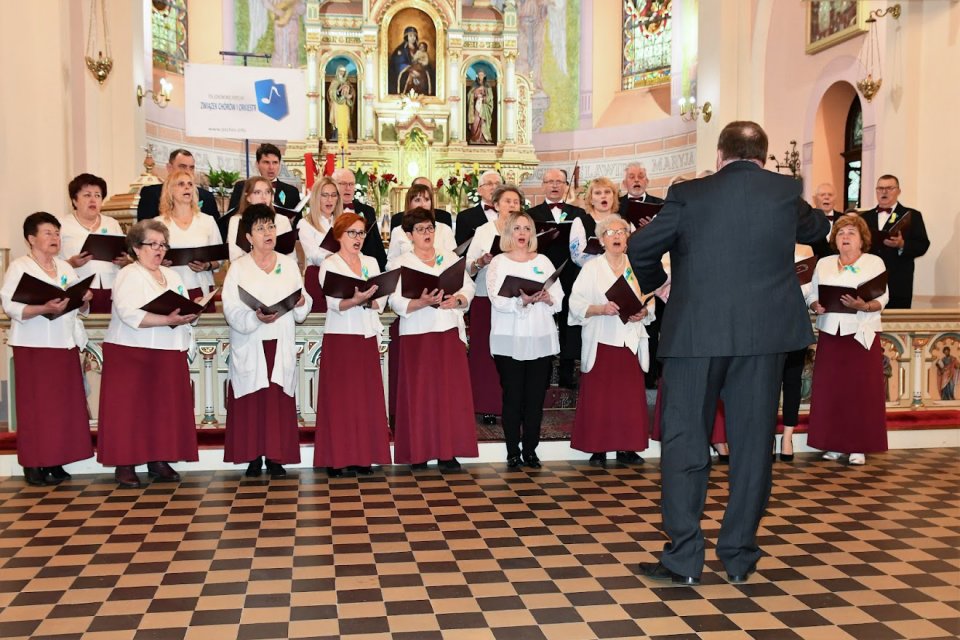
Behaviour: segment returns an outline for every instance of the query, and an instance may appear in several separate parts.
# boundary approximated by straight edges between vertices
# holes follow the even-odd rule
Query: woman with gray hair
[[[604,249],[602,256],[585,264],[573,286],[569,306],[569,324],[582,326],[581,377],[571,447],[591,454],[590,463],[605,465],[607,451],[617,451],[616,460],[626,463],[644,462],[636,451],[646,449],[648,442],[648,410],[644,392],[644,372],[649,366],[648,336],[645,326],[654,320],[653,300],[622,322],[620,306],[606,297],[606,292],[622,278],[639,299],[642,293],[625,251],[630,232],[629,223],[618,215],[612,214],[596,223],[596,233]]]
[[[177,460],[196,461],[198,457],[194,404],[186,353],[194,343],[190,324],[198,316],[181,314],[179,308],[164,316],[146,311],[142,307],[167,290],[186,297],[187,292],[177,271],[161,265],[169,247],[169,231],[158,219],[148,219],[135,224],[127,234],[127,248],[134,262],[120,270],[114,285],[111,319],[103,343],[103,367],[98,428],[98,462],[116,467],[115,476],[120,488],[137,488],[141,484],[134,467],[147,462],[148,475],[158,481],[179,481],[180,477],[167,462]]]

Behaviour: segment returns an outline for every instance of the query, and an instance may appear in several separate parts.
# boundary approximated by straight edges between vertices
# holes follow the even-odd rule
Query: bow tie
[[[635,197],[632,196],[628,197],[629,201],[636,202],[642,202],[644,201],[644,197]]]
[[[354,210],[354,206],[351,202],[350,204],[344,204],[343,206],[343,210],[353,212]]]
[[[878,212],[885,213],[890,213],[892,212],[892,208],[886,207],[878,207]]]
[[[484,212],[492,212],[496,213],[496,209],[492,206],[489,206],[485,204],[482,207]]]

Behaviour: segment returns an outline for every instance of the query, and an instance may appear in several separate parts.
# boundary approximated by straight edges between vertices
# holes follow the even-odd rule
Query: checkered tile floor
[[[955,450],[895,451],[869,457],[868,466],[854,469],[801,454],[793,464],[776,463],[774,494],[760,534],[767,555],[748,584],[727,585],[711,548],[701,588],[660,587],[636,576],[636,563],[653,559],[663,542],[659,528],[659,475],[655,461],[636,467],[593,468],[584,463],[547,463],[542,471],[507,472],[502,465],[467,465],[461,474],[390,467],[369,477],[328,480],[323,474],[303,471],[279,481],[241,479],[241,472],[188,473],[180,486],[155,484],[142,490],[116,490],[108,477],[81,477],[56,488],[28,488],[18,479],[0,480],[0,638],[178,639],[341,638],[360,640],[658,638],[872,640],[957,637],[960,632],[960,468]],[[715,541],[726,493],[726,468],[714,468],[704,523],[710,546]]]

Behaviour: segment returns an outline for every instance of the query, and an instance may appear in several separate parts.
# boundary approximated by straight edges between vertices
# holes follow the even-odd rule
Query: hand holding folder
[[[621,216],[639,229],[649,223],[659,212],[664,205],[660,203],[654,203],[630,201],[628,200],[627,205],[619,212]]]
[[[462,288],[466,264],[466,259],[462,257],[438,275],[427,273],[404,266],[400,267],[401,285],[401,295],[405,298],[413,300],[420,298],[424,290],[431,292],[436,290],[444,292],[447,296],[452,295]]]
[[[912,211],[909,210],[896,220],[888,230],[879,230],[874,232],[873,247],[881,245],[892,236],[896,236],[900,235],[910,226],[910,222]]]
[[[265,316],[272,316],[276,314],[275,319],[284,315],[296,307],[302,296],[302,288],[299,288],[279,301],[271,305],[266,305],[243,288],[238,286],[239,297],[241,301],[254,311],[258,311]]]
[[[96,275],[91,275],[79,281],[67,289],[63,289],[25,273],[21,278],[12,297],[13,301],[28,305],[37,305],[42,306],[52,301],[67,299],[67,304],[64,310],[57,314],[42,314],[47,320],[52,320],[59,316],[79,308],[85,303],[83,299]]]
[[[178,316],[190,319],[186,321],[191,323],[194,318],[202,313],[210,301],[219,290],[219,288],[214,288],[197,303],[171,290],[167,290],[140,308],[143,310],[160,316],[170,316],[176,312]],[[169,325],[171,329],[186,322],[179,322],[175,325]]]
[[[510,275],[506,277],[497,295],[508,298],[521,297],[521,293],[530,296],[540,291],[546,291],[557,281],[562,271],[570,260],[568,260],[561,264],[559,268],[543,282],[528,279]]]
[[[401,269],[394,269],[365,280],[340,274],[332,271],[327,271],[322,287],[326,296],[341,299],[350,299],[354,297],[356,291],[365,292],[377,285],[376,297],[386,296],[394,292],[397,286],[401,273]]]
[[[855,288],[830,285],[818,285],[818,302],[828,313],[837,313],[856,314],[858,310],[844,305],[840,298],[846,295],[855,298],[859,297],[867,303],[883,295],[887,287],[888,273],[884,272]]]
[[[623,324],[627,324],[631,317],[643,310],[650,295],[639,297],[624,277],[620,276],[614,283],[605,293],[607,300],[616,304],[618,308],[618,314]]]

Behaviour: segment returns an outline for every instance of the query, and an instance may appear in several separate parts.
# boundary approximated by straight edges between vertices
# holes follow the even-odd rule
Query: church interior
[[[312,313],[296,327],[296,414],[303,460],[281,479],[251,478],[224,458],[231,332],[221,307],[197,320],[188,364],[199,459],[177,465],[182,481],[118,490],[110,469],[91,457],[68,465],[72,478],[53,486],[29,486],[17,455],[17,409],[10,313],[0,316],[0,637],[11,639],[349,638],[353,640],[702,639],[943,639],[960,637],[960,463],[960,360],[960,205],[948,189],[956,175],[942,155],[960,147],[960,128],[947,117],[960,85],[960,0],[124,0],[44,0],[24,4],[0,23],[3,190],[9,202],[0,223],[0,275],[29,252],[22,220],[34,211],[71,216],[70,179],[85,172],[104,178],[103,211],[126,231],[137,222],[143,189],[164,183],[179,149],[192,153],[197,185],[211,191],[219,216],[230,215],[234,184],[258,173],[256,149],[266,142],[280,149],[279,179],[307,198],[321,177],[346,168],[375,217],[372,232],[386,240],[415,178],[428,177],[435,207],[456,215],[481,204],[480,180],[491,173],[522,190],[525,208],[549,202],[548,175],[564,172],[564,202],[589,207],[591,182],[607,178],[628,197],[627,174],[642,170],[644,196],[667,200],[672,186],[718,171],[717,139],[727,122],[747,120],[761,124],[770,142],[764,169],[794,179],[804,200],[817,208],[825,186],[836,213],[882,211],[880,183],[896,179],[900,203],[921,215],[930,247],[912,262],[912,302],[879,315],[888,451],[870,455],[866,465],[825,460],[808,441],[815,348],[803,366],[795,460],[773,462],[773,489],[757,535],[765,553],[749,583],[727,583],[715,547],[732,484],[721,454],[712,464],[702,526],[707,542],[703,584],[694,589],[653,584],[635,570],[662,550],[660,444],[652,441],[639,463],[612,460],[599,467],[570,445],[578,392],[555,370],[544,402],[540,469],[504,467],[504,430],[477,414],[478,455],[456,472],[387,464],[371,475],[332,477],[311,465],[326,314]],[[202,116],[198,85],[201,71],[292,76],[277,121],[294,135],[241,138],[216,132],[233,114]],[[92,436],[96,441],[109,313],[83,319],[89,341],[80,354]],[[380,351],[384,385],[390,376],[388,328],[398,316],[387,312]],[[658,389],[650,384],[644,393],[652,415]]]

